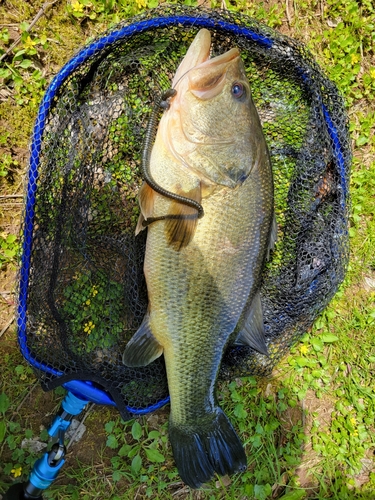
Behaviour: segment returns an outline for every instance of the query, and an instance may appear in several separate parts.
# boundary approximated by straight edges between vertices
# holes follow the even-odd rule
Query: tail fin
[[[204,483],[210,480],[216,471],[220,476],[246,470],[247,464],[246,456],[241,442],[231,424],[222,410],[218,407],[214,413],[210,414],[211,418],[209,422],[204,422],[199,428],[194,429],[190,426],[177,426],[170,422],[169,427],[169,436],[175,461],[181,478],[186,484],[193,488],[198,488]]]

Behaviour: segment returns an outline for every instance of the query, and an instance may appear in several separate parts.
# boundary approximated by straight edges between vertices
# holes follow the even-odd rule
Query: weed
[[[1,157],[0,168],[0,177],[6,177],[13,173],[14,174],[16,173],[16,169],[19,165],[18,161],[13,159],[10,154],[4,154],[2,158]],[[5,135],[3,143],[5,140],[6,136]]]
[[[11,477],[25,479],[30,472],[32,466],[38,457],[38,453],[29,444],[32,439],[36,437],[31,429],[12,419],[12,408],[11,404],[13,403],[7,393],[3,392],[0,395],[0,453],[3,457],[2,466],[3,473]],[[30,382],[34,379],[32,370],[29,366],[17,365],[14,370],[16,379],[18,379],[20,387],[29,387]],[[38,440],[45,441],[48,437],[47,433],[43,433],[43,435],[37,436]],[[6,454],[1,453],[6,449]],[[9,395],[11,390],[9,387],[8,393]],[[7,360],[5,357],[4,361],[6,364]]]
[[[17,235],[14,234],[0,233],[0,269],[4,268],[10,264],[15,265],[17,256],[19,251],[19,243]]]
[[[105,425],[105,429],[108,434],[106,446],[117,451],[117,455],[111,458],[111,463],[113,467],[113,472],[112,477],[114,482],[119,482],[124,476],[134,485],[143,483],[146,487],[146,496],[150,496],[151,492],[156,489],[159,493],[167,487],[168,483],[165,479],[174,480],[178,472],[174,471],[166,473],[166,478],[162,477],[162,472],[165,468],[166,459],[164,453],[165,448],[168,440],[166,433],[165,425],[159,430],[149,430],[145,418],[141,423],[137,420],[128,422],[110,421]]]
[[[71,337],[72,344],[78,352],[90,352],[99,346],[104,351],[112,346],[117,340],[123,329],[123,324],[122,320],[124,307],[122,298],[123,290],[121,284],[114,282],[107,283],[100,273],[88,273],[76,277],[64,290],[64,304],[62,308],[62,316],[72,326]]]

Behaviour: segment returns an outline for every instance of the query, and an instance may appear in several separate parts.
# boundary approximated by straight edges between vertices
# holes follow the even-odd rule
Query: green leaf
[[[48,430],[47,429],[43,429],[40,433],[40,439],[43,441],[47,441],[49,438]]]
[[[312,338],[311,341],[311,343],[313,347],[316,352],[320,352],[323,348],[324,346],[322,340],[319,338]]]
[[[365,136],[360,136],[356,141],[356,145],[359,147],[364,145],[368,143],[369,142],[369,138]]]
[[[138,474],[142,466],[142,459],[138,453],[133,459],[131,465],[131,469],[134,474]]]
[[[152,462],[154,462],[161,463],[165,461],[165,458],[163,454],[162,454],[157,450],[153,448],[146,448],[145,451],[148,459]]]
[[[256,426],[255,431],[257,434],[262,435],[264,434],[264,431],[262,425],[258,423]]]
[[[160,432],[155,430],[151,431],[148,435],[148,438],[151,439],[158,439],[156,438],[160,437]]]
[[[10,403],[9,399],[6,395],[5,393],[1,393],[0,396],[0,412],[4,414],[8,409],[10,405]]]
[[[140,446],[138,445],[131,448],[130,449],[128,453],[128,457],[131,458],[135,456],[139,453],[139,450]]]
[[[109,435],[106,442],[106,446],[107,446],[112,449],[116,449],[119,445],[117,438],[112,434],[110,435]]]
[[[116,470],[115,470],[112,475],[112,478],[114,482],[116,482],[120,481],[122,477],[122,473],[120,471]]]
[[[28,30],[30,25],[25,21],[20,23],[20,30],[24,32]]]
[[[257,500],[266,500],[272,492],[272,488],[269,483],[265,485],[254,485],[254,495]]]
[[[6,424],[4,420],[0,421],[0,443],[3,442],[4,438],[6,434]]]
[[[304,398],[305,400],[306,395],[306,391],[304,390],[299,390],[297,393],[298,398],[301,402]]]
[[[24,372],[24,366],[22,365],[18,365],[15,367],[15,371],[18,376],[22,375]]]
[[[133,437],[135,440],[139,440],[141,438],[143,431],[142,433],[142,428],[138,421],[135,421],[132,426],[131,432]]]
[[[247,412],[244,408],[244,407],[243,403],[237,403],[234,409],[234,413],[237,418],[241,419],[245,419],[247,416]]]
[[[22,50],[17,51],[13,58],[13,61],[16,61],[21,59],[21,55],[22,57],[24,53],[25,55],[25,49],[20,49]]]
[[[288,493],[279,498],[281,499],[279,500],[302,500],[306,495],[306,490],[302,489],[299,490],[296,490]]]
[[[338,337],[332,334],[324,334],[320,336],[321,340],[325,343],[331,343],[336,342],[340,339]]]
[[[19,67],[24,68],[22,69],[26,69],[28,68],[32,65],[32,61],[28,59],[24,59],[20,64]]]
[[[131,450],[131,446],[127,444],[125,444],[119,449],[118,454],[120,457],[127,456],[130,450]]]
[[[305,367],[309,365],[309,361],[305,358],[300,356],[301,357],[296,357],[295,360],[298,366],[301,367]]]
[[[262,443],[260,435],[256,435],[251,438],[252,443],[255,448],[259,448],[262,444]]]
[[[105,424],[105,429],[108,434],[112,433],[113,429],[114,429],[115,423],[114,421],[110,421]]]
[[[5,249],[3,253],[5,254],[3,255],[9,259],[13,258],[15,255],[15,250],[13,250]]]
[[[0,68],[0,78],[5,78],[3,79],[8,78],[12,74],[10,70],[5,68]]]

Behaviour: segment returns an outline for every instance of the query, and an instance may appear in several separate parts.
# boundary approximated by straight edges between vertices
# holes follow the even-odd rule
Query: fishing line
[[[149,186],[156,192],[161,195],[196,209],[198,214],[193,216],[198,219],[204,216],[204,212],[202,205],[195,200],[170,192],[156,183],[151,174],[150,169],[150,164],[151,150],[155,139],[158,123],[158,117],[160,108],[167,110],[170,105],[168,100],[176,95],[177,91],[171,88],[164,92],[156,101],[149,120],[145,136],[142,154],[142,162],[141,166],[144,179]],[[170,219],[181,219],[190,218],[190,216],[178,215],[167,215],[163,216],[151,218],[142,222],[144,227],[156,221]]]

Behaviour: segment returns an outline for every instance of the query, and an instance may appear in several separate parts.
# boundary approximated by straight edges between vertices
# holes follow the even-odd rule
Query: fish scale
[[[253,200],[257,200],[260,183],[256,181],[254,172],[226,204],[222,201],[226,198],[218,194],[213,200],[203,203],[205,215],[199,222],[193,242],[185,249],[177,252],[172,249],[165,248],[165,238],[163,226],[151,228],[148,235],[145,271],[149,290],[153,290],[152,309],[156,312],[150,316],[150,324],[156,338],[164,348],[168,374],[173,373],[173,380],[169,382],[173,416],[175,404],[179,400],[185,412],[199,405],[201,398],[199,394],[199,381],[203,386],[212,388],[217,372],[224,346],[236,326],[253,284],[254,277],[258,276],[256,285],[258,285],[268,238],[269,220],[264,222],[264,230],[259,233],[259,221],[247,216],[256,208]],[[209,370],[195,382],[189,395],[185,384],[186,376],[182,367],[186,366],[194,378],[197,370],[203,370],[191,366],[191,359],[200,360],[203,352],[206,360],[209,353],[213,353]],[[223,252],[223,243],[228,239],[232,249],[240,242],[243,248],[238,251]],[[224,211],[230,221],[237,217],[238,224],[231,227],[224,223],[221,215]],[[169,202],[161,199],[160,210],[168,210]],[[257,238],[259,251],[251,251]],[[149,252],[148,248],[161,249],[157,251]],[[242,218],[237,215],[243,209]],[[264,240],[262,251],[260,239]],[[188,404],[193,398],[194,404]]]

